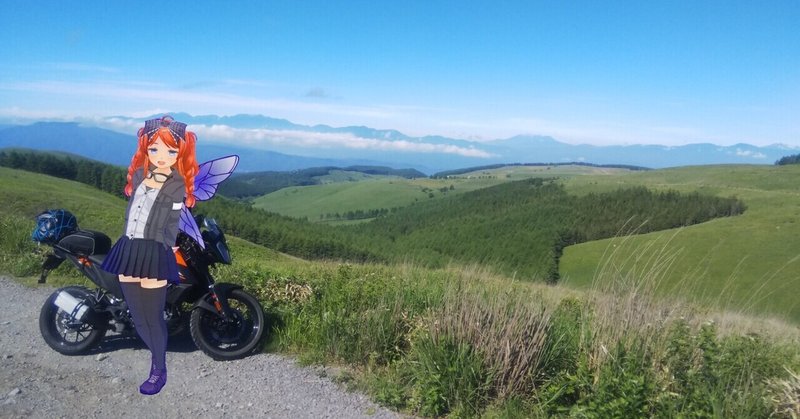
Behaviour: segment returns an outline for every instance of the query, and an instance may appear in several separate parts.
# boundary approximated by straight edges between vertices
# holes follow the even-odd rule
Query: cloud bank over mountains
[[[480,143],[472,143],[465,141],[454,140],[447,143],[428,141],[424,138],[413,138],[392,130],[376,130],[365,127],[354,127],[336,128],[320,125],[311,127],[292,123],[286,120],[270,118],[260,115],[237,115],[230,117],[222,117],[214,115],[200,116],[192,116],[182,113],[161,112],[171,114],[181,121],[189,124],[188,128],[207,141],[239,147],[250,147],[260,149],[288,148],[293,149],[336,149],[369,150],[381,152],[419,153],[434,154],[448,154],[476,158],[490,158],[498,156],[480,148]],[[119,116],[82,120],[77,122],[109,129],[123,133],[133,133],[141,126],[144,120],[158,115],[153,114],[145,117],[131,117]]]
[[[430,153],[453,154],[468,157],[489,158],[495,155],[476,148],[468,148],[444,144],[436,144],[403,140],[391,140],[372,138],[364,138],[348,132],[334,133],[296,130],[278,130],[258,128],[237,128],[226,125],[190,125],[189,129],[195,131],[198,136],[222,141],[235,145],[247,145],[256,148],[269,148],[277,146],[288,146],[308,148],[334,148],[343,147],[348,149],[407,152],[414,153]]]
[[[508,163],[556,163],[579,162],[639,166],[655,168],[689,165],[716,164],[770,164],[787,155],[799,153],[800,148],[781,145],[760,147],[748,144],[723,146],[707,143],[690,144],[681,146],[647,145],[603,146],[563,143],[551,137],[526,135],[487,141],[473,141],[437,136],[411,137],[396,130],[376,129],[364,126],[333,127],[326,125],[308,126],[262,115],[191,115],[177,112],[158,112],[148,115],[83,118],[67,122],[44,122],[23,126],[7,126],[0,133],[0,146],[50,145],[59,148],[57,139],[79,137],[87,149],[107,147],[109,137],[123,149],[130,144],[144,120],[168,113],[197,133],[202,145],[197,150],[210,155],[239,154],[243,157],[242,170],[290,170],[321,165],[343,165],[364,164],[383,165],[395,168],[412,168],[428,173],[467,167]],[[115,155],[109,149],[107,155],[87,156],[111,162]]]

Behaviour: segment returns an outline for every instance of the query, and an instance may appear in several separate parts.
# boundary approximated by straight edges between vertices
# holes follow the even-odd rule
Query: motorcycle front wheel
[[[192,339],[198,348],[215,360],[231,360],[241,358],[250,354],[256,347],[264,334],[265,318],[263,310],[256,298],[241,289],[232,289],[227,298],[227,302],[231,309],[232,318],[226,319],[217,314],[202,308],[196,308],[192,311],[190,319],[190,331]]]
[[[51,348],[64,355],[74,355],[83,354],[98,345],[105,335],[106,330],[86,322],[77,321],[55,304],[55,300],[61,291],[66,291],[76,299],[83,300],[89,297],[91,293],[87,288],[75,286],[69,286],[56,291],[46,300],[40,312],[39,326],[42,337]]]

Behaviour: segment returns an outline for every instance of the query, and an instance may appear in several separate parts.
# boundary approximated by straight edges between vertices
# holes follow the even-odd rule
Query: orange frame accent
[[[180,250],[176,250],[175,253],[176,260],[177,264],[181,266],[186,267],[188,266]]]

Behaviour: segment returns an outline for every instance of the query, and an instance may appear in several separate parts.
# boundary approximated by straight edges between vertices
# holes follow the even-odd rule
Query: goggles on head
[[[171,116],[167,115],[160,118],[145,121],[144,127],[140,131],[140,135],[143,134],[147,135],[148,139],[152,137],[153,134],[161,128],[166,127],[177,141],[184,141],[187,124],[175,121]]]

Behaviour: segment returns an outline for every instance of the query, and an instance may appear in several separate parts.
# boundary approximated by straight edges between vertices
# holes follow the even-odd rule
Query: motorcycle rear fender
[[[244,287],[238,284],[224,283],[214,283],[214,289],[225,313],[229,313],[230,308],[227,302],[227,298],[230,292],[235,289],[241,289]],[[192,308],[202,308],[215,314],[219,314],[213,303],[210,293],[208,293],[196,302]]]

